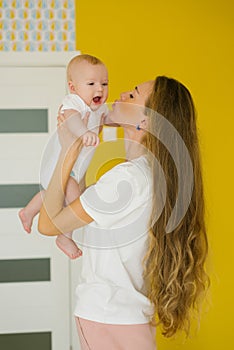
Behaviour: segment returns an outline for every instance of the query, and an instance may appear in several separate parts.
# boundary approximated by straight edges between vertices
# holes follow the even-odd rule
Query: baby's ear
[[[68,81],[68,85],[70,93],[71,92],[75,92],[75,88],[73,82],[72,81]]]

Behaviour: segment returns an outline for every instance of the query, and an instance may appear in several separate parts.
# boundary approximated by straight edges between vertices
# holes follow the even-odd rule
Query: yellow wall
[[[181,345],[181,338],[174,341],[164,339],[158,335],[159,349],[207,350],[230,349],[234,346],[233,272],[234,228],[232,206],[233,192],[231,188],[234,176],[233,171],[232,134],[234,130],[233,95],[234,78],[233,73],[233,44],[234,4],[232,0],[176,0],[120,0],[116,1],[76,0],[77,48],[83,52],[93,54],[101,58],[109,68],[110,80],[110,101],[114,100],[122,90],[130,89],[138,83],[162,74],[169,75],[182,81],[191,91],[197,106],[203,162],[208,213],[207,217],[211,259],[210,268],[212,281],[209,311],[202,317],[200,330],[197,336]],[[94,160],[92,171],[97,167],[99,157],[104,160],[103,149]]]

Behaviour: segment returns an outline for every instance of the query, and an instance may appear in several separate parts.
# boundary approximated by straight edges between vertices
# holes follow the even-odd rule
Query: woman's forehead
[[[151,92],[153,87],[154,81],[152,80],[150,81],[148,81],[140,84],[135,87],[136,90],[139,95],[149,95]]]
[[[140,93],[148,91],[148,92],[152,90],[154,81],[152,80],[148,81],[147,81],[140,84],[136,86],[136,88],[138,91]]]

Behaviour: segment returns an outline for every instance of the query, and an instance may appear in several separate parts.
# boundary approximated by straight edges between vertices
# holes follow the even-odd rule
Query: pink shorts
[[[155,328],[147,324],[125,325],[118,325],[106,324],[75,317],[76,321],[81,348],[81,350],[156,350],[155,335]]]

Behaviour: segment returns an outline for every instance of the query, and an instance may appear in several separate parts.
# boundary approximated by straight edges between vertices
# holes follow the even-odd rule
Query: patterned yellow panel
[[[0,0],[0,51],[75,51],[75,7],[74,0]]]

